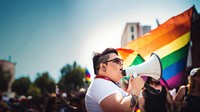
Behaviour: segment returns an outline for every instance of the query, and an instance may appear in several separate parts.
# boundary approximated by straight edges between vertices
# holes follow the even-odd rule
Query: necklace
[[[97,76],[99,75],[95,76],[95,79],[98,78],[107,80],[112,82],[119,87],[119,85],[106,76]]]
[[[114,82],[112,80],[106,76],[95,76],[95,79],[98,78],[104,79],[110,81]]]

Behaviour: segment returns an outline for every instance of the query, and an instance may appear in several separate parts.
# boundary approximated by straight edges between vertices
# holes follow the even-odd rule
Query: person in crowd
[[[85,105],[85,103],[83,102],[85,95],[85,91],[87,91],[83,88],[82,88],[78,91],[70,91],[69,93],[63,92],[59,90],[59,92],[57,92],[56,97],[56,104],[58,108],[58,111],[61,112],[86,112]]]
[[[3,96],[1,92],[0,93],[0,112],[7,112],[8,110],[8,106],[6,102],[4,101],[3,100]]]
[[[88,112],[128,112],[133,111],[133,110],[137,104],[139,95],[141,90],[144,86],[144,80],[139,76],[134,78],[130,77],[129,82],[128,88],[130,92],[131,93],[128,93],[121,88],[120,88],[118,84],[117,84],[123,76],[122,73],[123,66],[123,62],[118,55],[118,52],[113,48],[107,48],[101,53],[94,53],[93,60],[93,66],[95,75],[96,75],[94,79],[90,85],[86,93],[85,100],[85,105]]]
[[[200,68],[193,68],[191,71],[189,76],[188,77],[188,84],[186,85],[182,85],[179,89],[175,97],[174,102],[176,109],[179,112],[200,112]]]
[[[155,79],[151,77],[147,77],[146,82],[146,84],[150,85],[152,87],[157,90],[159,90],[159,93],[157,94],[153,93],[147,89],[144,89],[142,92],[142,96],[143,97],[139,98],[139,108],[141,112],[174,112],[173,100],[172,97],[169,92],[167,88],[166,87],[161,85],[159,80],[155,80]]]
[[[47,104],[46,111],[47,112],[58,112],[58,107],[56,99],[56,95],[52,94],[49,99]]]

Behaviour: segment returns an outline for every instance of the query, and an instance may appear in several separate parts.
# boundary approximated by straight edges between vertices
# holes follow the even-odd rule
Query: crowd
[[[67,93],[62,93],[58,90],[56,93],[46,94],[39,98],[39,100],[35,100],[30,97],[8,98],[0,93],[0,112],[127,112],[140,110],[142,112],[200,112],[200,68],[194,68],[188,71],[188,80],[182,85],[178,88],[176,88],[176,92],[173,94],[164,86],[160,84],[160,81],[149,77],[145,80],[140,76],[135,77],[131,77],[130,76],[128,80],[124,80],[125,86],[120,85],[120,81],[124,78],[122,74],[123,68],[123,61],[118,55],[117,51],[112,48],[107,48],[101,53],[95,53],[93,59],[93,63],[94,71],[96,76],[89,86],[87,90],[82,88],[78,91],[71,91]],[[144,87],[145,84],[148,84],[149,86],[157,91],[156,93]]]
[[[41,97],[40,96],[39,100],[36,100],[30,97],[21,96],[17,98],[9,98],[1,93],[0,94],[0,112],[86,112],[86,110],[84,105],[85,91],[86,93],[85,89],[81,88],[79,91],[73,91],[66,93],[62,93],[58,94],[52,93],[51,94],[47,93]]]
[[[189,74],[188,78],[188,82],[178,88],[177,89],[175,94],[170,94],[169,90],[163,86],[160,85],[159,81],[156,81],[151,78],[147,78],[146,83],[155,88],[156,89],[160,90],[160,94],[156,95],[143,88],[144,89],[140,92],[142,93],[138,101],[138,104],[135,110],[139,109],[142,112],[150,112],[154,111],[161,112],[167,111],[165,112],[199,112],[200,108],[199,106],[200,104],[200,68],[193,68]],[[55,94],[57,93],[48,94],[48,93],[44,95],[38,100],[37,101],[30,97],[21,96],[21,97],[12,98],[8,99],[9,98],[1,93],[0,94],[0,112],[87,112],[85,106],[85,98],[86,90],[82,88],[78,91],[72,91],[67,93]]]
[[[160,91],[159,94],[154,94],[145,89],[142,92],[142,96],[143,97],[139,98],[139,109],[143,112],[200,112],[200,106],[199,108],[200,102],[200,68],[195,68],[187,70],[188,74],[188,79],[184,84],[179,87],[174,89],[175,90],[175,94],[171,91],[170,91],[165,87],[160,84],[160,81],[157,81],[150,77],[148,77],[146,81],[147,83],[148,84],[154,88]]]

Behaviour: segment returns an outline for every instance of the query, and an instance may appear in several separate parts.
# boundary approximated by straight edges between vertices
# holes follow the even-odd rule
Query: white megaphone
[[[122,71],[122,74],[125,76],[134,76],[132,77],[141,76],[148,76],[153,78],[157,80],[160,80],[162,76],[162,66],[159,56],[154,53],[152,53],[150,59],[143,63],[138,65],[126,68]],[[160,91],[155,89],[147,84],[145,83],[144,87],[150,91],[156,94],[159,94]]]
[[[123,75],[126,76],[134,76],[132,77],[141,76],[149,76],[157,80],[159,80],[162,76],[162,65],[160,59],[158,55],[154,53],[152,53],[150,59],[149,59],[145,62],[144,62],[141,64],[134,66],[129,67],[124,69],[122,72]]]

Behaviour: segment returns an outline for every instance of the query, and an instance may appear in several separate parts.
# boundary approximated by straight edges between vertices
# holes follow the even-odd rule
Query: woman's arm
[[[167,101],[167,106],[168,112],[174,112],[174,106],[173,99],[170,93],[167,91],[166,99]]]
[[[145,112],[145,107],[144,109],[145,104],[145,100],[144,97],[140,97],[142,98],[139,98],[139,108],[141,112]]]
[[[181,86],[178,91],[174,99],[174,104],[176,109],[178,110],[182,107],[184,107],[188,104],[184,101],[185,94],[185,90],[186,86]]]
[[[104,112],[128,112],[133,111],[133,110],[137,104],[138,102],[138,97],[140,94],[141,89],[144,87],[144,81],[141,77],[137,77],[133,79],[131,77],[129,83],[133,88],[132,88],[129,96],[123,97],[122,94],[118,93],[115,93],[110,95],[103,99],[100,103],[100,105]]]

